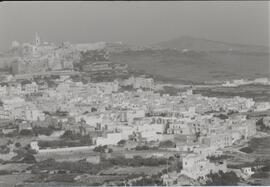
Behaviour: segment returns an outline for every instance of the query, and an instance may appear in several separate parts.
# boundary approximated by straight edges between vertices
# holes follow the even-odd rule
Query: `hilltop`
[[[166,41],[160,42],[153,45],[154,46],[160,47],[162,49],[170,49],[183,50],[185,49],[197,51],[233,51],[252,52],[269,52],[269,47],[265,46],[254,45],[240,44],[236,43],[232,43],[217,41],[205,39],[192,37],[188,36],[183,36],[178,38],[177,38]]]

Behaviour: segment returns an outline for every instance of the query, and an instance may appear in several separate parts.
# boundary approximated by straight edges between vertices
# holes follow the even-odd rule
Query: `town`
[[[65,41],[60,45],[42,41],[36,32],[33,42],[20,44],[14,40],[9,51],[1,55],[1,60],[12,65],[1,69],[0,86],[0,164],[0,176],[13,178],[12,182],[19,186],[36,186],[47,183],[51,186],[62,183],[67,184],[136,186],[141,185],[219,185],[216,178],[228,180],[223,185],[249,184],[250,178],[260,170],[261,163],[256,170],[253,159],[250,164],[234,164],[236,159],[249,159],[247,154],[236,149],[238,145],[243,145],[255,137],[264,135],[270,131],[270,117],[253,118],[252,113],[268,111],[270,107],[270,102],[257,102],[252,99],[237,96],[228,98],[207,97],[193,92],[195,88],[191,85],[171,85],[156,80],[150,75],[142,74],[135,72],[125,64],[121,63],[117,64],[110,61],[110,54],[131,50],[145,50],[145,48],[130,48],[121,43],[110,43],[102,42],[86,44],[72,44]],[[269,79],[262,78],[249,82],[269,85]],[[233,86],[228,82],[219,84],[220,87]],[[264,123],[258,131],[259,122]],[[239,158],[234,158],[234,154],[240,154]],[[260,129],[269,129],[264,131]]]

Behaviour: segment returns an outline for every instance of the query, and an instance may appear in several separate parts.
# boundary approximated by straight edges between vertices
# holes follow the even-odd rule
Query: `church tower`
[[[37,33],[36,31],[35,36],[35,45],[38,46],[40,45],[40,38]]]

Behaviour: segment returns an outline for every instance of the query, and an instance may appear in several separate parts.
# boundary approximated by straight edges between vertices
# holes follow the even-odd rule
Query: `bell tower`
[[[40,45],[40,38],[37,33],[36,31],[35,36],[35,45],[38,46]]]

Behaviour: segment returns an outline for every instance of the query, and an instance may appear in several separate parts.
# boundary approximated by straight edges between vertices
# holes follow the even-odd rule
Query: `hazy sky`
[[[185,35],[223,41],[250,44],[265,45],[269,45],[269,2],[242,1],[234,2],[230,1],[218,2],[211,1],[201,2],[150,2],[117,2],[110,1],[106,2],[0,2],[0,50],[7,49],[10,45],[11,41],[16,40],[20,42],[32,42],[36,30],[43,40],[54,42],[68,41],[76,43],[103,41],[120,41],[132,44],[150,44],[175,38]]]

